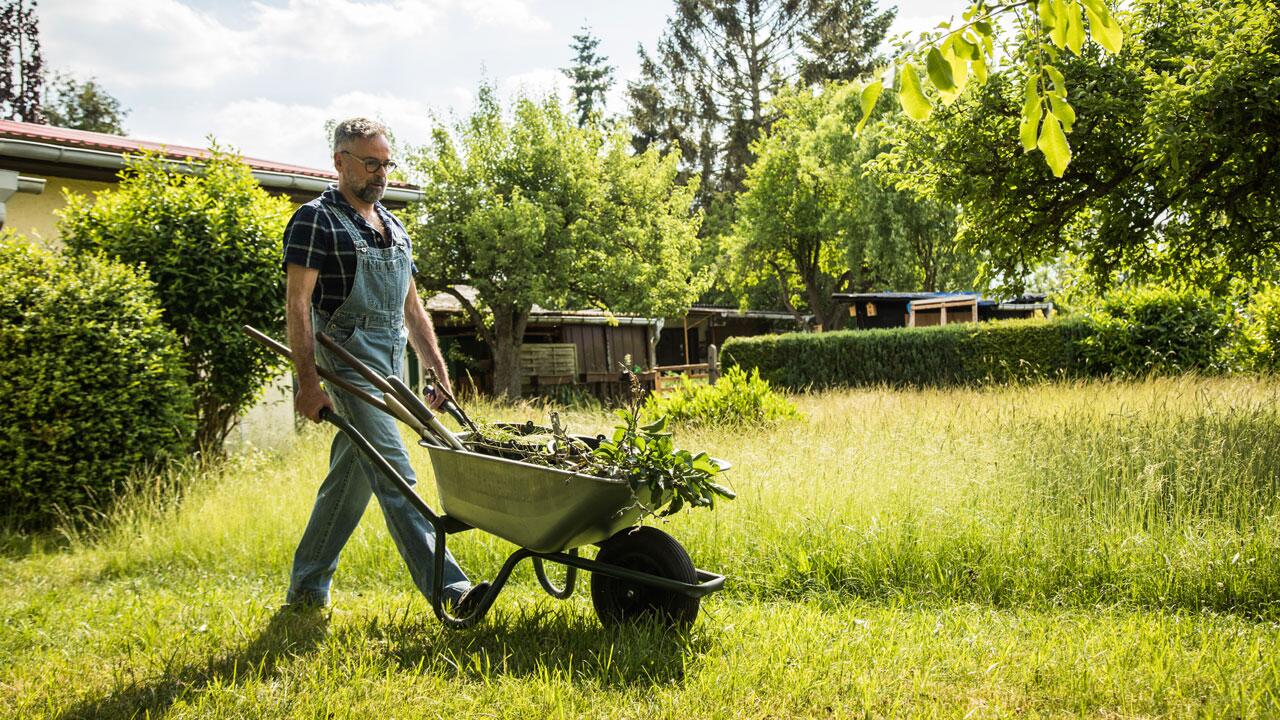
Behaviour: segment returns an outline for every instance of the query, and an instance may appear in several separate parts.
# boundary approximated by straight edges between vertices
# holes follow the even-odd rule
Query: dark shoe
[[[490,586],[490,582],[480,582],[463,593],[454,604],[453,611],[454,616],[464,620],[476,613]]]

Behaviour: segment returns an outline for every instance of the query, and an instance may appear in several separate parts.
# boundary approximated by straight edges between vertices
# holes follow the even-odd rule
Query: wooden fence
[[[719,375],[718,350],[713,343],[708,348],[708,363],[660,366],[652,368],[654,391],[660,392],[679,385],[682,377],[688,377],[695,380],[703,380],[714,385]]]

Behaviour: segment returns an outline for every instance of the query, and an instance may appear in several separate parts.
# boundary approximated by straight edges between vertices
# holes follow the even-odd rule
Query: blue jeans
[[[296,551],[287,602],[328,605],[331,581],[338,564],[340,552],[363,515],[372,493],[377,498],[391,535],[418,589],[430,600],[436,539],[433,527],[341,431],[332,442],[329,473],[321,486],[308,524]],[[394,418],[339,389],[328,389],[338,413],[348,420],[412,486],[417,481]],[[403,326],[340,328],[330,323],[327,329],[349,351],[380,374],[399,374],[405,334]],[[455,602],[471,585],[451,554],[446,554],[443,593],[446,603]],[[331,357],[322,347],[316,347],[317,363],[379,397],[380,393],[352,369]]]

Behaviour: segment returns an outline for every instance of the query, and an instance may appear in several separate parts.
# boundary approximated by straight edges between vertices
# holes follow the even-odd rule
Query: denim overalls
[[[331,582],[341,551],[362,516],[372,493],[377,497],[391,535],[418,589],[430,600],[435,542],[434,529],[388,481],[376,470],[344,434],[339,432],[332,443],[329,472],[320,488],[313,511],[295,555],[287,601],[291,603],[328,604]],[[390,248],[370,247],[343,208],[325,203],[356,244],[357,265],[353,285],[344,303],[329,318],[313,307],[312,327],[322,330],[380,375],[401,375],[407,336],[403,310],[412,272],[406,235],[393,223],[384,223],[394,242]],[[417,482],[394,418],[337,388],[327,388],[339,414],[352,423],[411,485]],[[317,343],[316,363],[378,397],[380,391]],[[471,585],[452,556],[446,555],[443,595],[447,603],[455,601]]]

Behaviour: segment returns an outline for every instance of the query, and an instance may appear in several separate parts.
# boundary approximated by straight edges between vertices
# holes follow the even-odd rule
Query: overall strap
[[[363,235],[358,229],[345,210],[337,204],[326,200],[321,201],[328,206],[331,212],[335,215],[348,234],[351,238],[357,250],[361,253],[366,253],[369,246]]]

